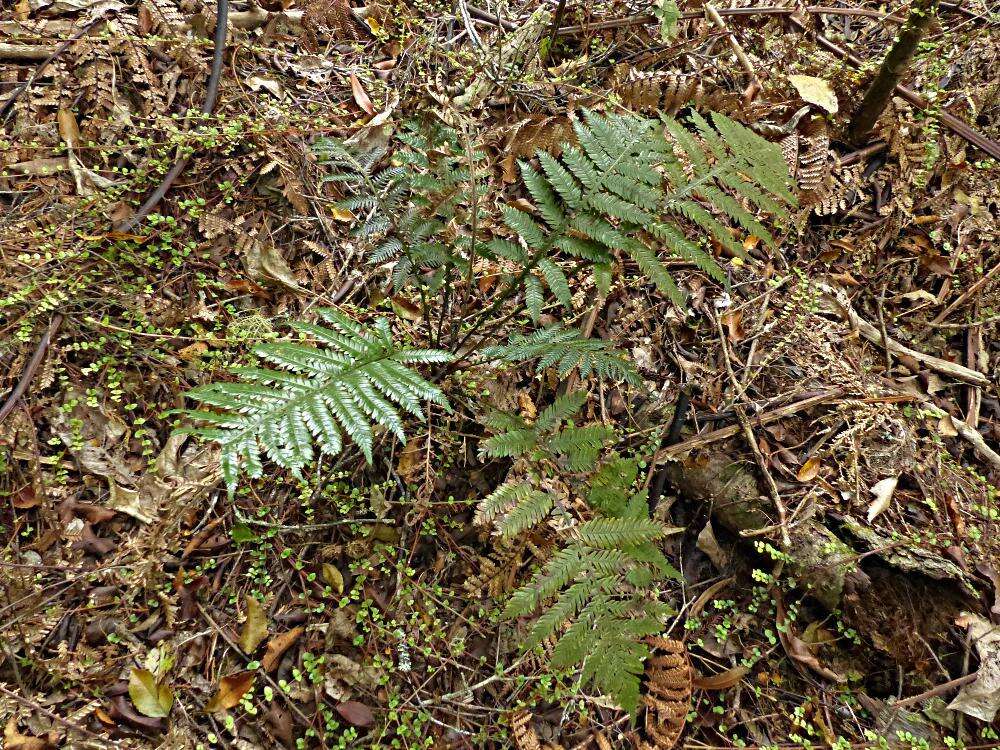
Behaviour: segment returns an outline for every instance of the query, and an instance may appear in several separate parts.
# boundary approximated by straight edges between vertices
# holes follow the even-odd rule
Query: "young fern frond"
[[[298,475],[314,459],[315,448],[331,456],[341,452],[345,438],[354,441],[371,462],[374,436],[373,424],[385,427],[401,440],[405,439],[399,408],[423,420],[422,401],[432,401],[451,411],[442,392],[411,369],[409,365],[451,361],[452,355],[441,350],[400,348],[394,341],[387,321],[379,319],[372,328],[361,326],[334,309],[319,309],[319,315],[330,327],[301,322],[291,324],[294,329],[323,343],[323,348],[307,343],[283,342],[258,345],[254,350],[258,357],[280,369],[238,368],[232,370],[243,382],[218,382],[195,388],[185,395],[211,409],[179,410],[203,425],[183,430],[216,442],[221,446],[221,473],[231,494],[235,490],[241,465],[250,477],[262,476],[264,457]]]
[[[576,329],[555,324],[546,328],[539,329],[528,335],[515,334],[510,337],[507,344],[482,349],[481,357],[485,359],[498,359],[513,363],[536,360],[536,370],[540,372],[549,367],[555,367],[559,378],[565,378],[576,368],[583,379],[592,375],[611,380],[623,380],[630,384],[637,385],[641,383],[641,379],[632,362],[624,353],[614,348],[611,342],[596,338],[586,338]]]

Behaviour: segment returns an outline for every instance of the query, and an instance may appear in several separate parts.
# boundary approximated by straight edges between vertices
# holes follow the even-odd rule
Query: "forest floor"
[[[716,20],[699,1],[655,2],[554,3],[375,0],[364,9],[342,0],[227,1],[228,35],[214,42],[217,6],[205,0],[11,0],[0,15],[0,424],[0,716],[7,750],[65,748],[820,748],[1000,747],[1000,454],[1000,338],[1000,163],[971,142],[1000,140],[1000,15],[984,0],[942,3],[903,82],[916,96],[894,97],[866,143],[847,143],[846,126],[910,5],[839,0],[830,7],[727,5]],[[510,287],[510,259],[476,252],[477,235],[508,237],[503,211],[538,212],[540,199],[525,177],[538,149],[563,154],[585,112],[679,116],[719,110],[782,148],[797,200],[770,243],[730,221],[731,241],[703,240],[708,259],[659,254],[685,301],[663,295],[624,252],[586,276],[568,254]],[[527,430],[565,393],[587,393],[580,422],[601,427],[602,466],[632,456],[631,491],[648,500],[670,580],[627,584],[660,608],[636,717],[574,666],[557,666],[551,638],[524,650],[530,617],[502,617],[508,598],[594,513],[572,465],[495,448],[500,423],[480,416],[495,410]],[[289,471],[265,460],[261,476],[233,478],[214,444],[180,432],[190,388],[233,379],[260,343],[288,341],[290,321],[313,322],[324,307],[367,325],[383,316],[397,340],[453,352],[454,362],[415,366],[450,403],[427,401],[425,422],[406,417],[404,442],[379,428],[343,450]],[[474,248],[460,259],[370,257],[377,206],[356,203],[322,151],[323,138],[359,147],[415,185],[445,162],[459,175],[432,212],[447,248]],[[630,377],[478,356],[535,324],[557,324],[625,354]],[[482,501],[508,481],[541,472],[542,523],[517,535],[491,533]],[[179,164],[176,180],[147,209],[138,208]],[[217,51],[217,102],[205,102]]]

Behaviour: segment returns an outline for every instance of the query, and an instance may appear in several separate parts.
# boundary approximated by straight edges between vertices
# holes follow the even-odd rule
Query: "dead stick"
[[[20,379],[0,409],[0,423],[3,422],[26,392],[55,334],[58,330],[63,320],[62,314],[56,312],[46,332],[38,344]]]
[[[710,444],[739,434],[743,428],[739,425],[733,425],[701,434],[671,446],[666,446],[657,451],[652,458],[652,463],[659,463],[679,455]],[[843,396],[847,391],[842,388],[837,388],[789,404],[751,418],[751,422],[761,425],[770,424],[792,415]]]
[[[562,27],[558,29],[557,35],[564,36],[596,31],[617,29],[632,26],[657,24],[660,20],[652,14],[643,14],[604,21]],[[871,17],[902,24],[906,19],[895,15],[883,13],[873,9],[849,8],[840,8],[825,6],[809,6],[804,9],[807,13],[821,15],[837,15]],[[720,15],[736,17],[769,16],[788,16],[798,11],[796,7],[776,6],[764,6],[760,7],[734,7],[717,9]],[[680,14],[681,20],[691,20],[705,17],[703,11],[685,11]]]
[[[960,307],[974,295],[978,293],[1000,270],[1000,263],[998,263],[979,279],[975,282],[951,304],[931,321],[932,324],[939,324]]]
[[[820,283],[818,287],[834,305],[843,318],[866,339],[873,343],[886,347],[891,353],[912,357],[936,372],[975,386],[985,387],[990,385],[990,380],[986,375],[963,365],[912,349],[882,334],[877,328],[858,314],[853,308],[845,292],[826,284]]]
[[[203,114],[210,115],[215,107],[221,75],[228,25],[229,0],[217,0],[217,13],[214,43],[213,60],[202,110]],[[156,207],[169,190],[173,183],[189,162],[187,157],[181,157],[167,173],[159,185],[134,214],[128,219],[118,224],[115,229],[120,232],[129,232]]]
[[[745,397],[733,368],[725,332],[720,315],[716,311],[715,320],[726,370],[734,390],[733,402],[732,406],[749,447],[753,454],[759,470],[764,478],[773,503],[777,512],[783,548],[787,550],[791,548],[787,511],[779,490],[759,446],[746,412],[740,403],[740,399]],[[706,4],[706,10],[711,14],[710,5]]]
[[[978,671],[949,681],[914,696],[893,702],[889,707],[891,709],[906,707],[914,705],[975,681],[978,677]]]
[[[717,10],[711,3],[705,3],[704,8],[706,14],[726,36],[729,44],[741,65],[750,77],[753,86],[758,91],[762,88],[754,67],[737,39]]]

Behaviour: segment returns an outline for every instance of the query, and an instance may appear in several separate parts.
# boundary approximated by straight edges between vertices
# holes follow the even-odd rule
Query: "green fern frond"
[[[593,475],[587,500],[589,506],[609,517],[621,517],[626,509],[629,490],[636,481],[638,474],[638,462],[634,459],[627,459],[614,456],[600,467],[598,471]]]
[[[548,406],[539,413],[534,426],[540,431],[550,431],[558,427],[560,423],[578,412],[587,400],[587,393],[583,391],[576,391],[558,397]]]
[[[331,327],[295,322],[293,328],[322,342],[326,349],[302,343],[283,342],[258,345],[254,351],[260,358],[281,369],[239,368],[232,371],[243,381],[214,383],[192,389],[186,396],[217,411],[202,409],[178,411],[204,424],[183,430],[220,443],[222,475],[231,494],[236,488],[241,462],[248,476],[259,477],[263,473],[262,455],[297,475],[314,459],[314,445],[323,453],[334,456],[342,450],[345,437],[358,445],[368,460],[372,459],[374,424],[387,428],[401,440],[405,439],[399,407],[422,420],[422,401],[432,401],[451,411],[442,392],[406,365],[450,361],[453,357],[447,351],[400,348],[394,343],[387,321],[379,320],[371,329],[361,326],[335,310],[322,308],[318,313]]]
[[[584,379],[592,374],[602,378],[624,381],[634,385],[641,383],[641,379],[633,364],[623,352],[614,348],[611,343],[602,339],[584,338],[577,329],[572,329],[556,324],[527,335],[517,334],[511,336],[507,344],[486,348],[481,352],[484,359],[499,359],[509,362],[521,362],[538,359],[537,370],[541,371],[554,365],[560,378],[564,378],[576,368]]]
[[[520,501],[506,512],[503,517],[496,525],[501,536],[505,538],[513,538],[525,530],[538,524],[550,513],[553,507],[553,497],[550,493],[533,489]]]
[[[663,525],[649,518],[598,518],[579,525],[572,531],[571,536],[582,544],[598,549],[613,550],[645,543],[661,538],[665,532]]]
[[[547,442],[546,446],[552,453],[565,455],[568,467],[572,471],[580,471],[592,468],[596,461],[597,455],[604,445],[614,437],[614,430],[604,425],[594,424],[580,427],[570,426],[562,430],[550,438]]]
[[[537,430],[529,428],[513,429],[487,438],[480,443],[480,450],[482,454],[491,458],[499,458],[514,457],[526,454],[536,446],[538,438]]]

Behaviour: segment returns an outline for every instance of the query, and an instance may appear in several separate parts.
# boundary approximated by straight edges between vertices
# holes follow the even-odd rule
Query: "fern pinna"
[[[712,278],[725,282],[724,273],[709,252],[687,238],[675,219],[684,217],[736,255],[746,255],[720,217],[725,217],[773,246],[773,237],[744,204],[786,218],[786,206],[796,201],[788,185],[788,171],[779,147],[719,113],[712,114],[712,125],[696,113],[691,117],[696,133],[670,117],[660,122],[629,114],[604,116],[589,112],[573,125],[579,145],[565,144],[560,158],[540,150],[537,154],[541,172],[526,162],[519,162],[522,179],[534,203],[535,215],[509,205],[503,209],[503,220],[517,240],[496,238],[488,245],[493,256],[516,263],[521,269],[511,283],[523,286],[526,307],[536,321],[541,314],[546,285],[558,302],[569,308],[572,302],[566,273],[553,257],[558,250],[592,266],[600,286],[609,284],[611,263],[619,252],[631,258],[656,287],[680,305],[684,297],[658,256],[661,248],[694,263]]]
[[[530,649],[558,634],[551,661],[554,667],[581,666],[581,683],[592,685],[633,713],[638,708],[640,679],[649,649],[643,638],[660,633],[669,608],[659,603],[649,589],[658,582],[680,576],[655,543],[670,530],[649,518],[645,493],[629,493],[638,471],[637,461],[612,455],[592,474],[588,503],[595,516],[579,523],[567,523],[569,515],[563,510],[559,521],[561,546],[551,559],[514,593],[505,610],[506,617],[536,616],[523,646]],[[508,540],[549,519],[560,501],[538,476],[546,464],[563,461],[570,472],[593,470],[599,450],[612,436],[602,425],[575,426],[568,418],[580,409],[586,396],[582,391],[558,398],[532,425],[513,415],[494,417],[491,423],[499,433],[483,441],[481,451],[488,457],[521,457],[541,470],[508,481],[480,502],[476,516],[477,524],[493,526],[498,535]]]
[[[440,350],[399,347],[394,341],[387,321],[379,318],[372,327],[363,327],[334,309],[319,309],[318,314],[330,327],[304,322],[291,322],[292,329],[323,344],[323,348],[304,342],[280,342],[257,345],[255,355],[281,369],[234,368],[242,382],[217,382],[196,388],[185,395],[211,409],[181,410],[203,425],[184,430],[216,442],[221,446],[221,471],[230,493],[236,488],[241,462],[251,478],[263,474],[262,455],[297,475],[314,459],[314,443],[319,451],[333,456],[342,450],[345,436],[359,446],[370,463],[374,438],[373,423],[384,427],[404,441],[403,421],[395,405],[422,420],[421,401],[432,401],[451,411],[442,392],[407,365],[451,361],[451,354]]]

